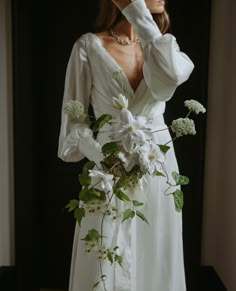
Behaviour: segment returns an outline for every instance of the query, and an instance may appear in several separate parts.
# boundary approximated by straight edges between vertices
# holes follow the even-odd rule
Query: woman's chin
[[[153,8],[149,8],[150,12],[153,14],[161,14],[165,11],[165,7],[164,6],[162,7],[156,7],[152,9]]]

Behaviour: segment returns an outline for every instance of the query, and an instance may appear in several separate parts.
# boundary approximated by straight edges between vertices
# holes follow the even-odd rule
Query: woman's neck
[[[132,25],[125,19],[123,19],[113,27],[113,31],[118,35],[121,37],[126,37],[131,40],[135,40],[137,37],[137,36],[134,30]]]

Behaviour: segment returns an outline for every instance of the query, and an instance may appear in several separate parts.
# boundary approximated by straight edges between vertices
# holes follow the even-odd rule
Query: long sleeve
[[[64,106],[67,101],[72,100],[78,100],[84,105],[85,113],[87,113],[90,101],[91,88],[92,84],[92,76],[89,62],[86,50],[86,36],[82,35],[75,43],[72,49],[70,57],[68,62],[65,79],[64,93],[62,105],[61,118],[61,125],[59,137],[58,153],[58,157],[67,162],[77,162],[86,156],[88,158],[98,163],[101,158],[101,153],[100,146],[93,138],[91,129],[89,127],[89,121],[85,122],[80,122],[72,118],[64,112]]]
[[[174,36],[168,33],[163,35],[160,31],[149,10],[146,5],[144,0],[135,0],[121,11],[127,19],[133,26],[135,31],[139,37],[143,50],[144,63],[143,70],[144,78],[153,95],[154,98],[160,101],[168,101],[173,95],[177,87],[188,79],[194,67],[193,63],[185,53],[181,52]]]

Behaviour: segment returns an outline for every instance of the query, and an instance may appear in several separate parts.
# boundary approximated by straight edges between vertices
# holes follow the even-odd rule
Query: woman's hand
[[[122,10],[129,4],[135,0],[112,0],[113,3],[121,10]]]

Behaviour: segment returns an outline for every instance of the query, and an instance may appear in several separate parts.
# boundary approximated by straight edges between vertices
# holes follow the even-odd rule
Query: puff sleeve
[[[162,35],[147,6],[144,0],[134,0],[123,9],[122,13],[133,26],[135,31],[139,37],[143,50],[143,55],[144,61],[143,72],[144,78],[153,95],[153,97],[159,101],[168,101],[173,95],[177,87],[188,79],[194,67],[194,65],[190,59],[185,53],[181,52],[174,36],[169,33]]]
[[[79,161],[85,157],[96,162],[97,165],[102,158],[101,148],[98,142],[94,140],[91,129],[89,127],[90,123],[88,120],[81,122],[72,118],[64,112],[64,106],[67,101],[72,100],[78,100],[84,105],[85,113],[87,113],[90,101],[90,96],[92,84],[92,75],[86,49],[86,35],[82,35],[75,43],[71,52],[66,71],[64,91],[61,115],[61,124],[59,138],[58,153],[58,157],[67,162],[75,162]]]

